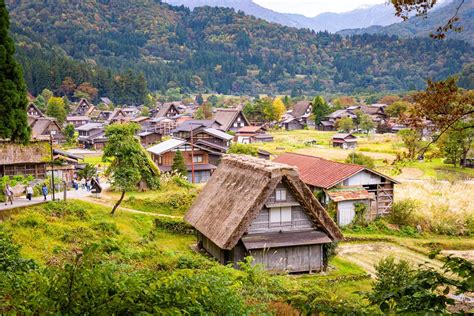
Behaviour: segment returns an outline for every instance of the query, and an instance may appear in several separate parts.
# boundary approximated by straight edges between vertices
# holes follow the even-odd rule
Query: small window
[[[193,162],[196,163],[202,163],[203,161],[203,156],[201,155],[195,155],[193,158]]]
[[[282,208],[271,208],[270,211],[270,223],[273,224],[280,224],[287,223],[292,221],[292,216],[291,207],[286,207]]]
[[[238,116],[237,121],[240,122],[241,120],[240,116],[239,118]]]
[[[286,196],[286,189],[277,189],[275,192],[275,200],[278,201],[286,201],[287,197]]]
[[[233,125],[233,127],[238,127],[239,126],[237,122],[236,121]]]

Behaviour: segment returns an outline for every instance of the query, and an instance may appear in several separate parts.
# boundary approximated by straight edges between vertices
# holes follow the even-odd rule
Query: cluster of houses
[[[273,141],[264,126],[252,126],[239,108],[214,109],[213,119],[199,120],[192,118],[193,109],[181,103],[162,103],[145,118],[137,108],[118,108],[112,111],[100,111],[85,100],[81,100],[67,118],[67,123],[73,124],[78,134],[78,142],[83,148],[102,149],[107,141],[104,131],[105,126],[116,123],[134,122],[142,126],[137,135],[161,171],[171,171],[176,152],[180,151],[184,158],[188,173],[187,178],[194,183],[207,183],[184,218],[196,229],[198,246],[222,263],[235,265],[250,255],[267,269],[275,271],[302,272],[321,271],[327,264],[327,245],[342,239],[341,227],[351,224],[356,217],[359,205],[363,204],[366,210],[363,216],[368,220],[389,214],[393,203],[395,180],[363,166],[336,162],[317,157],[287,152],[270,161],[270,153],[259,151],[260,158],[227,154],[232,141],[243,144]],[[51,159],[60,163],[55,165],[55,173],[66,181],[71,181],[81,158],[60,150],[52,149],[46,141],[62,142],[65,138],[62,128],[55,119],[45,116],[33,103],[28,108],[28,121],[32,129],[33,142],[28,146],[20,146],[6,142],[0,143],[3,154],[0,158],[0,176],[32,175],[36,178],[43,178],[51,169]],[[298,102],[280,123],[285,129],[294,129],[311,125],[310,115],[312,111],[310,102]],[[357,139],[351,134],[335,134],[332,145],[347,149],[355,147]],[[352,115],[355,107],[334,112],[316,128],[328,129],[339,118]],[[374,120],[387,120],[382,106],[369,108]],[[335,215],[332,219],[326,209],[332,209]]]

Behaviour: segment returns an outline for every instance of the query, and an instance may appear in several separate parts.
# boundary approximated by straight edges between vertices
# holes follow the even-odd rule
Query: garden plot
[[[441,268],[442,264],[443,263],[437,260],[430,259],[426,256],[402,247],[390,243],[382,242],[375,242],[371,243],[367,243],[359,244],[349,243],[338,246],[337,255],[360,266],[368,273],[373,276],[375,275],[375,266],[380,260],[390,256],[394,257],[397,260],[405,260],[411,263],[415,267],[421,264],[425,264],[434,268]]]

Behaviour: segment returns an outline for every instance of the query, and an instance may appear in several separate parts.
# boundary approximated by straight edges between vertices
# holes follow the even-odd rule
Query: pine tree
[[[0,0],[0,138],[9,139],[12,141],[25,143],[29,141],[31,132],[27,120],[27,114],[26,110],[28,104],[26,87],[21,67],[14,58],[15,50],[14,42],[9,35],[9,18],[7,9],[4,0]]]
[[[187,168],[185,163],[184,158],[180,150],[177,150],[173,159],[172,170],[184,176],[187,176]]]
[[[312,113],[314,116],[316,126],[317,125],[319,125],[325,116],[327,116],[331,112],[329,106],[324,99],[320,96],[316,96],[313,100],[312,105]]]

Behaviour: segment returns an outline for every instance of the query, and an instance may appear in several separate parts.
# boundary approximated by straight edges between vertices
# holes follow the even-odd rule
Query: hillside
[[[258,93],[312,94],[324,92],[353,93],[363,91],[396,91],[423,88],[427,77],[439,79],[459,72],[465,64],[473,60],[472,47],[464,42],[456,41],[437,42],[430,39],[412,40],[381,35],[365,35],[346,38],[336,35],[286,27],[268,22],[225,8],[204,7],[193,10],[171,6],[150,0],[113,2],[91,0],[74,3],[55,0],[44,2],[24,2],[8,0],[12,24],[12,32],[18,46],[18,56],[25,69],[25,76],[31,92],[35,94],[45,88],[57,89],[66,75],[73,77],[76,82],[91,81],[99,90],[99,95],[114,94],[117,75],[130,69],[135,73],[144,72],[150,90],[164,90],[175,87],[183,87],[185,91],[254,95]]]
[[[401,37],[425,37],[432,33],[440,26],[444,25],[454,14],[458,5],[460,0],[456,0],[451,3],[446,5],[441,9],[435,10],[429,13],[427,18],[417,17],[413,17],[406,21],[401,23],[394,24],[387,26],[373,26],[366,28],[354,28],[343,30],[337,33],[342,35],[373,34],[395,35]],[[464,40],[474,45],[474,1],[465,1],[459,11],[459,16],[460,20],[459,25],[463,27],[463,31],[459,33],[449,32],[449,38],[454,39]]]
[[[251,0],[166,0],[165,2],[174,5],[183,5],[191,9],[203,6],[214,6],[231,8],[270,22],[276,23],[287,26],[301,28],[308,28],[315,31],[325,31],[334,32],[349,28],[363,28],[375,25],[385,26],[394,23],[400,22],[402,20],[396,17],[393,7],[383,4],[359,8],[351,11],[340,13],[323,13],[313,17],[309,17],[300,14],[282,13],[263,7]]]

